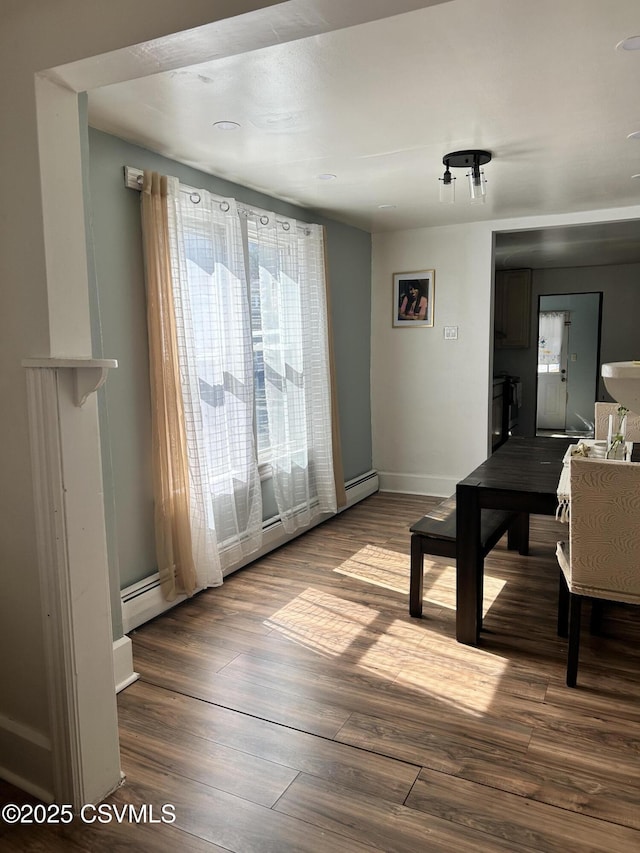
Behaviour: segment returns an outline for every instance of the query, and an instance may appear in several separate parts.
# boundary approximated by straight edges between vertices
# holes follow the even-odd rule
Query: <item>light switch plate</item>
[[[458,326],[444,326],[444,340],[456,340],[458,337]]]

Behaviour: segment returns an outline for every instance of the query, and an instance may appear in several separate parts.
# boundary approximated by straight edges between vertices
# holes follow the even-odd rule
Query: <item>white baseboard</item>
[[[115,684],[115,690],[117,694],[126,687],[133,683],[139,678],[139,674],[133,670],[132,644],[131,641],[126,635],[113,642],[113,652]]]
[[[27,725],[20,723],[0,714],[0,778],[46,803],[52,803],[54,799],[52,772],[52,745],[49,737]]]
[[[177,596],[171,603],[164,599],[159,584],[159,577],[157,573],[141,581],[122,590],[122,612],[124,633],[127,634],[139,626],[184,601],[186,596]],[[263,542],[261,548],[249,557],[225,570],[224,575],[227,576],[293,539],[315,526],[330,518],[333,514],[327,513],[319,516],[307,527],[290,534],[285,533],[279,521],[266,522],[263,534]],[[347,504],[341,511],[350,507],[379,490],[378,473],[372,470],[346,483]]]
[[[419,475],[409,474],[401,474],[390,472],[379,472],[380,491],[438,497],[448,497],[454,493],[456,489],[457,480]]]
[[[135,585],[122,591],[122,607],[123,629],[127,634],[139,626],[186,600],[187,596],[178,594],[173,601],[167,601],[162,595],[158,573],[145,580],[145,589],[138,591],[134,590]]]
[[[360,476],[349,481],[345,484],[345,488],[347,497],[347,505],[339,511],[347,509],[364,499],[376,493],[380,487],[378,475],[376,471],[372,470]]]

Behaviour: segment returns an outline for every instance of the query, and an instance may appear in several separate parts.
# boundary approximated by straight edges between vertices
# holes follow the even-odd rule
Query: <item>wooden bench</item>
[[[411,527],[411,552],[409,608],[411,616],[418,618],[422,616],[423,600],[423,555],[428,554],[456,559],[456,500],[455,495],[444,500]],[[516,513],[501,510],[481,509],[481,545],[483,558],[488,554],[507,531],[509,531],[509,548],[519,548],[519,528],[516,523],[520,515]]]

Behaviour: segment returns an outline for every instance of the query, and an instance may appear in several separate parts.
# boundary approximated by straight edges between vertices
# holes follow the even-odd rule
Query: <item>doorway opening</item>
[[[597,392],[600,338],[602,293],[591,293],[571,293],[540,296],[538,300],[536,390],[536,434],[584,437],[594,437],[594,408]]]

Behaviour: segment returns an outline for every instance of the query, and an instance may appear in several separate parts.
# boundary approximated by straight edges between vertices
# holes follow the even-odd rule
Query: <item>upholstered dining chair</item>
[[[608,429],[609,415],[617,412],[619,403],[595,402],[595,421],[594,438],[597,440],[607,440],[608,436]],[[640,442],[640,415],[629,411],[627,415],[626,432],[625,440],[633,442]]]
[[[558,612],[558,635],[569,637],[566,681],[568,687],[575,687],[577,678],[582,600],[589,597],[596,603],[601,600],[640,604],[640,463],[572,457],[570,461],[570,497],[569,542],[558,542],[556,551],[560,569],[560,586]]]

